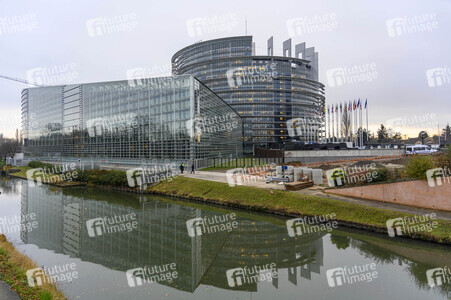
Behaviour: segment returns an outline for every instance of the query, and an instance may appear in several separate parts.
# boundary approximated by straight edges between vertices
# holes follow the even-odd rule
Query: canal
[[[59,276],[57,284],[69,299],[324,299],[410,299],[447,299],[451,294],[451,285],[444,283],[432,288],[428,284],[427,270],[451,266],[451,247],[351,229],[341,228],[290,234],[286,224],[287,218],[190,202],[176,198],[136,194],[87,188],[70,188],[62,189],[45,185],[32,187],[24,180],[0,177],[0,229],[14,245],[44,269]],[[74,279],[69,278],[61,266],[69,266]],[[203,221],[203,228],[197,224],[201,217]]]

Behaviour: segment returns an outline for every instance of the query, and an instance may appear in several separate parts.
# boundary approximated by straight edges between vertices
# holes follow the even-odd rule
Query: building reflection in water
[[[300,276],[309,280],[312,272],[320,274],[320,268],[323,264],[323,242],[321,234],[311,234],[293,238],[288,237],[286,228],[263,221],[238,217],[238,228],[230,232],[206,234],[192,238],[187,235],[186,220],[193,218],[225,214],[225,211],[216,209],[205,210],[174,204],[156,197],[127,195],[127,205],[113,201],[102,201],[90,196],[88,192],[78,189],[62,191],[52,187],[29,187],[23,184],[22,195],[22,214],[35,213],[39,226],[30,232],[24,231],[20,233],[23,242],[64,254],[121,271],[140,267],[176,263],[179,276],[171,283],[160,283],[185,291],[194,292],[199,284],[209,285],[225,289],[257,291],[257,282],[232,288],[227,285],[226,270],[241,267],[276,263],[279,273],[288,272],[288,280],[296,286]],[[131,213],[137,214],[138,228],[130,232],[124,231],[92,237],[88,236],[86,220],[102,217],[122,216]],[[280,278],[273,280],[272,284],[277,288]],[[103,192],[103,196],[113,194]],[[137,202],[138,196],[143,200]]]

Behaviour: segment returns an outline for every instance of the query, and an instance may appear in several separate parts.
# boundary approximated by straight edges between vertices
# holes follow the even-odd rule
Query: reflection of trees
[[[350,245],[350,238],[346,236],[344,236],[336,235],[332,233],[330,236],[331,242],[333,244],[338,248],[336,249],[347,249]]]
[[[431,288],[428,284],[426,273],[427,270],[441,267],[442,268],[446,266],[451,267],[450,263],[444,263],[441,265],[433,265],[415,261],[412,257],[406,257],[400,254],[398,254],[383,247],[380,247],[368,241],[351,238],[350,245],[352,248],[358,250],[359,253],[365,257],[373,260],[377,263],[394,264],[405,265],[404,270],[406,270],[409,276],[417,287],[421,289],[430,290]],[[447,283],[435,288],[439,293],[446,296],[451,290],[451,284]],[[415,252],[415,248],[410,248],[408,244],[404,245],[398,242],[400,253],[404,249],[409,249],[409,253]],[[419,255],[424,255],[426,251],[423,249],[419,249]],[[383,245],[383,239],[376,241],[382,245]],[[431,251],[429,255],[438,255]]]
[[[377,247],[372,244],[363,241],[352,239],[350,243],[352,248],[357,249],[361,255],[365,257],[365,258],[369,258],[373,260],[377,263],[388,263],[393,264],[398,256],[394,252],[389,252],[385,249]]]
[[[436,289],[441,295],[446,296],[451,292],[451,283],[449,282],[440,286],[435,288],[431,288],[428,284],[426,273],[429,269],[437,268],[437,266],[426,265],[411,261],[407,261],[407,264],[405,268],[408,272],[413,282],[421,289],[429,290],[432,289]],[[447,265],[450,267],[450,264]],[[443,267],[445,266],[440,266]]]
[[[22,180],[13,179],[2,176],[0,178],[0,186],[2,190],[1,194],[15,194],[19,193],[20,189],[19,188],[19,182]]]

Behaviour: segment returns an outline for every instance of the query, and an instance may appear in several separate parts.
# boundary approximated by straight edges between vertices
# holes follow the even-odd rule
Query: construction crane
[[[2,78],[19,82],[27,84],[32,85],[39,87],[46,87],[46,85],[40,84],[33,82],[28,81],[24,79],[17,78],[3,75],[0,74],[0,78]]]

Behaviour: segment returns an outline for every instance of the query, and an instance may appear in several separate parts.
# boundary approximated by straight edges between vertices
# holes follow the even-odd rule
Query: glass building
[[[254,146],[267,147],[273,144],[280,144],[292,138],[306,142],[318,142],[325,134],[325,108],[324,85],[318,81],[318,54],[313,48],[306,48],[305,43],[295,45],[295,54],[292,58],[291,38],[283,43],[283,56],[273,56],[273,37],[269,39],[267,45],[268,52],[266,56],[255,55],[255,46],[252,40],[252,36],[239,36],[199,42],[184,48],[175,53],[172,58],[172,71],[174,75],[187,74],[192,74],[233,107],[243,117],[245,153],[252,153]],[[292,127],[300,123],[305,128],[293,130],[295,137],[286,126]]]
[[[55,86],[24,89],[22,93],[22,126],[24,141],[24,156],[32,158],[85,157],[89,158],[127,160],[172,160],[176,161],[230,156],[238,157],[242,156],[242,122],[238,113],[207,87],[190,75],[83,84]]]

